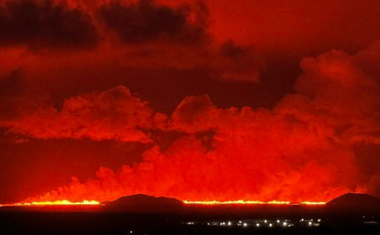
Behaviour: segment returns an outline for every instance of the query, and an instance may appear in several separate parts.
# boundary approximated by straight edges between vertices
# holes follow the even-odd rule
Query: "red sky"
[[[328,200],[347,191],[366,192],[380,196],[380,141],[379,137],[380,73],[378,66],[380,59],[380,3],[376,0],[240,0],[234,1],[114,0],[87,0],[45,1],[3,0],[0,7],[0,203],[30,199],[43,200],[69,199],[74,200],[93,199],[102,201],[133,193],[143,193],[192,200],[230,200],[235,199],[258,200]]]

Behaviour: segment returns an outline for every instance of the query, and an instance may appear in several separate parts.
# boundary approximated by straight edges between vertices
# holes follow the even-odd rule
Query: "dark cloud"
[[[237,43],[232,40],[230,40],[220,46],[219,51],[220,56],[219,61],[219,66],[216,67],[215,70],[220,78],[225,80],[243,82],[257,82],[260,76],[259,72],[264,68],[264,65],[257,53],[256,54],[252,47],[238,45]]]
[[[34,1],[19,0],[15,1],[8,1],[0,7],[0,43],[3,45],[26,45],[32,48],[52,47],[73,48],[90,48],[98,44],[99,36],[95,27],[91,22],[89,15],[78,9],[74,9],[62,3],[56,3],[53,1]]]
[[[22,76],[22,71],[20,69],[11,71],[7,74],[1,77],[0,78],[0,111],[1,109],[0,116],[0,125],[3,120],[10,118],[14,118],[17,113],[17,109],[20,105],[20,101],[25,91],[25,85]]]
[[[206,7],[200,3],[195,10],[185,5],[175,8],[157,4],[154,0],[140,0],[136,3],[132,4],[126,4],[119,1],[104,5],[100,7],[99,12],[100,17],[108,27],[118,35],[123,42],[128,43],[143,43],[162,39],[181,44],[197,44],[202,42],[208,38],[207,28],[208,24],[208,11]]]
[[[9,96],[14,96],[20,93],[21,92],[22,76],[21,77],[22,71],[18,69],[19,70],[14,70],[12,71],[8,74],[4,76],[0,77],[0,97]]]

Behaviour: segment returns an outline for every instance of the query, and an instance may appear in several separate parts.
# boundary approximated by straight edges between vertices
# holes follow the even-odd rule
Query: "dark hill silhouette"
[[[114,201],[108,202],[104,202],[104,210],[109,211],[140,213],[151,213],[158,214],[162,213],[183,214],[193,213],[204,214],[239,214],[262,213],[270,213],[274,214],[289,213],[307,213],[311,211],[319,213],[326,213],[343,214],[347,213],[352,214],[369,214],[380,214],[380,198],[365,194],[347,193],[332,200],[325,205],[327,206],[313,208],[296,205],[283,206],[267,205],[236,205],[238,206],[222,205],[208,206],[186,205],[181,201],[175,198],[157,197],[140,194],[122,197]]]
[[[106,210],[117,211],[129,212],[148,213],[174,213],[181,212],[185,204],[181,201],[173,198],[159,197],[150,196],[141,194],[136,194],[138,195],[125,196],[115,200],[111,202],[104,202]]]
[[[359,213],[360,212],[364,213],[367,212],[380,212],[380,198],[375,197],[368,194],[347,193],[339,197],[334,199],[327,203],[327,208],[331,211],[339,212],[340,211],[345,212],[343,211]]]

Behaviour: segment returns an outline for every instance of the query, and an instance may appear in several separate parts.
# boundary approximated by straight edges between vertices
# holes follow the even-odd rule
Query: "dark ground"
[[[379,219],[379,214],[364,215],[359,213],[332,213],[328,214],[318,209],[313,209],[290,211],[281,208],[274,210],[267,210],[263,206],[254,211],[241,211],[229,208],[220,208],[214,211],[198,210],[180,214],[151,214],[111,212],[92,210],[72,212],[68,211],[57,211],[53,209],[45,210],[32,210],[14,209],[10,210],[0,209],[0,235],[6,235],[10,234],[35,235],[115,235],[132,234],[143,234],[152,235],[161,234],[171,235],[232,234],[343,234],[380,234]],[[235,225],[229,226],[208,226],[207,221],[228,221],[249,220],[266,219],[270,220],[285,219],[292,221],[298,221],[302,218],[308,219],[321,217],[322,221],[319,226],[308,227],[297,224],[293,227],[275,227],[271,228],[265,227],[257,228],[252,225],[245,227]],[[188,225],[188,221],[195,221],[193,225]]]

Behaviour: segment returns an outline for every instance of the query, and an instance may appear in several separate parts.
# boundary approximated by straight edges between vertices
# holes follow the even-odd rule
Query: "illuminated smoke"
[[[268,202],[273,201],[325,201],[349,191],[373,193],[379,195],[380,176],[378,154],[379,139],[380,73],[378,66],[380,59],[379,45],[352,55],[340,51],[333,51],[314,58],[304,58],[300,65],[304,71],[295,84],[293,93],[286,95],[271,109],[246,107],[242,108],[221,108],[214,104],[208,95],[190,96],[183,99],[171,115],[157,112],[125,86],[82,94],[66,99],[60,107],[45,97],[38,99],[28,97],[28,108],[17,106],[24,97],[17,97],[19,77],[19,72],[0,82],[6,87],[0,96],[1,104],[7,111],[1,116],[0,127],[6,129],[8,134],[19,135],[21,141],[28,138],[45,139],[90,139],[96,141],[135,142],[156,145],[143,153],[142,160],[130,165],[125,165],[116,171],[103,167],[98,170],[95,178],[81,182],[73,176],[72,182],[46,194],[29,198],[25,202],[68,200],[74,202],[89,200],[103,201],[112,200],[124,195],[139,193],[174,197],[191,201],[236,201],[240,200]],[[103,70],[113,70],[115,61],[119,61],[119,71],[129,67],[144,69],[206,69],[212,77],[230,80],[258,82],[259,67],[250,47],[237,46],[233,41],[218,45],[209,38],[207,12],[200,9],[189,13],[197,15],[194,27],[183,7],[175,8],[164,7],[151,1],[138,1],[134,4],[107,5],[106,1],[99,6],[88,6],[87,13],[82,12],[84,8],[72,9],[65,5],[48,5],[47,12],[43,12],[38,4],[33,4],[39,11],[33,13],[31,18],[40,19],[40,14],[50,16],[52,9],[61,9],[60,22],[75,22],[88,29],[73,34],[78,37],[74,41],[67,32],[61,32],[65,37],[47,37],[51,28],[44,20],[37,25],[40,30],[26,31],[26,35],[13,40],[22,31],[16,30],[0,36],[0,41],[13,45],[3,49],[11,55],[1,58],[6,69],[24,67],[35,76],[57,77],[66,71],[66,67],[74,67],[82,80],[81,71],[99,71],[95,67],[104,66]],[[177,18],[178,22],[169,21],[170,27],[159,25],[160,30],[150,33],[149,29],[157,23],[150,14],[141,16],[149,22],[129,30],[146,33],[139,41],[117,23],[130,20],[123,14],[114,16],[113,11],[132,12],[138,16],[143,13],[139,8],[144,2],[148,4],[149,13],[155,15],[163,11],[168,19]],[[95,54],[87,54],[58,56],[50,59],[49,54],[27,54],[19,45],[34,49],[95,49]],[[13,12],[9,5],[3,4],[0,10],[11,13],[8,18],[0,14],[0,25],[6,28],[23,19],[19,11]],[[175,133],[180,136],[166,148],[158,145],[161,133]],[[184,39],[184,29],[191,29],[194,40],[190,43]],[[105,47],[99,47],[99,33],[107,43]],[[23,8],[26,1],[13,5],[15,9]],[[111,20],[112,16],[119,17],[116,23]],[[119,39],[114,45],[113,36]],[[172,24],[176,26],[176,30],[171,31]],[[142,48],[135,44],[147,46]]]
[[[168,196],[191,201],[229,201],[238,200],[277,201],[325,201],[349,191],[367,191],[371,181],[364,180],[378,177],[377,175],[367,176],[363,174],[357,164],[361,157],[355,151],[354,146],[359,143],[379,144],[379,138],[374,134],[379,128],[378,122],[379,112],[379,86],[374,73],[367,76],[366,72],[371,68],[367,63],[364,71],[361,61],[368,60],[368,53],[373,61],[379,57],[378,49],[374,48],[354,56],[338,51],[334,51],[315,58],[304,59],[301,64],[304,71],[295,86],[296,93],[287,95],[274,109],[253,109],[249,107],[222,109],[215,106],[207,95],[185,98],[170,117],[158,113],[148,116],[144,120],[162,131],[176,131],[185,134],[170,145],[169,149],[161,150],[157,145],[143,154],[143,160],[132,165],[125,165],[117,172],[107,168],[101,168],[97,173],[97,178],[82,182],[74,177],[72,183],[59,188],[45,195],[34,197],[27,200],[50,201],[66,199],[77,201],[85,198],[99,201],[112,200],[124,195],[139,193]],[[113,120],[112,113],[105,118]],[[115,99],[115,103],[124,103]],[[122,96],[117,98],[126,99]]]

